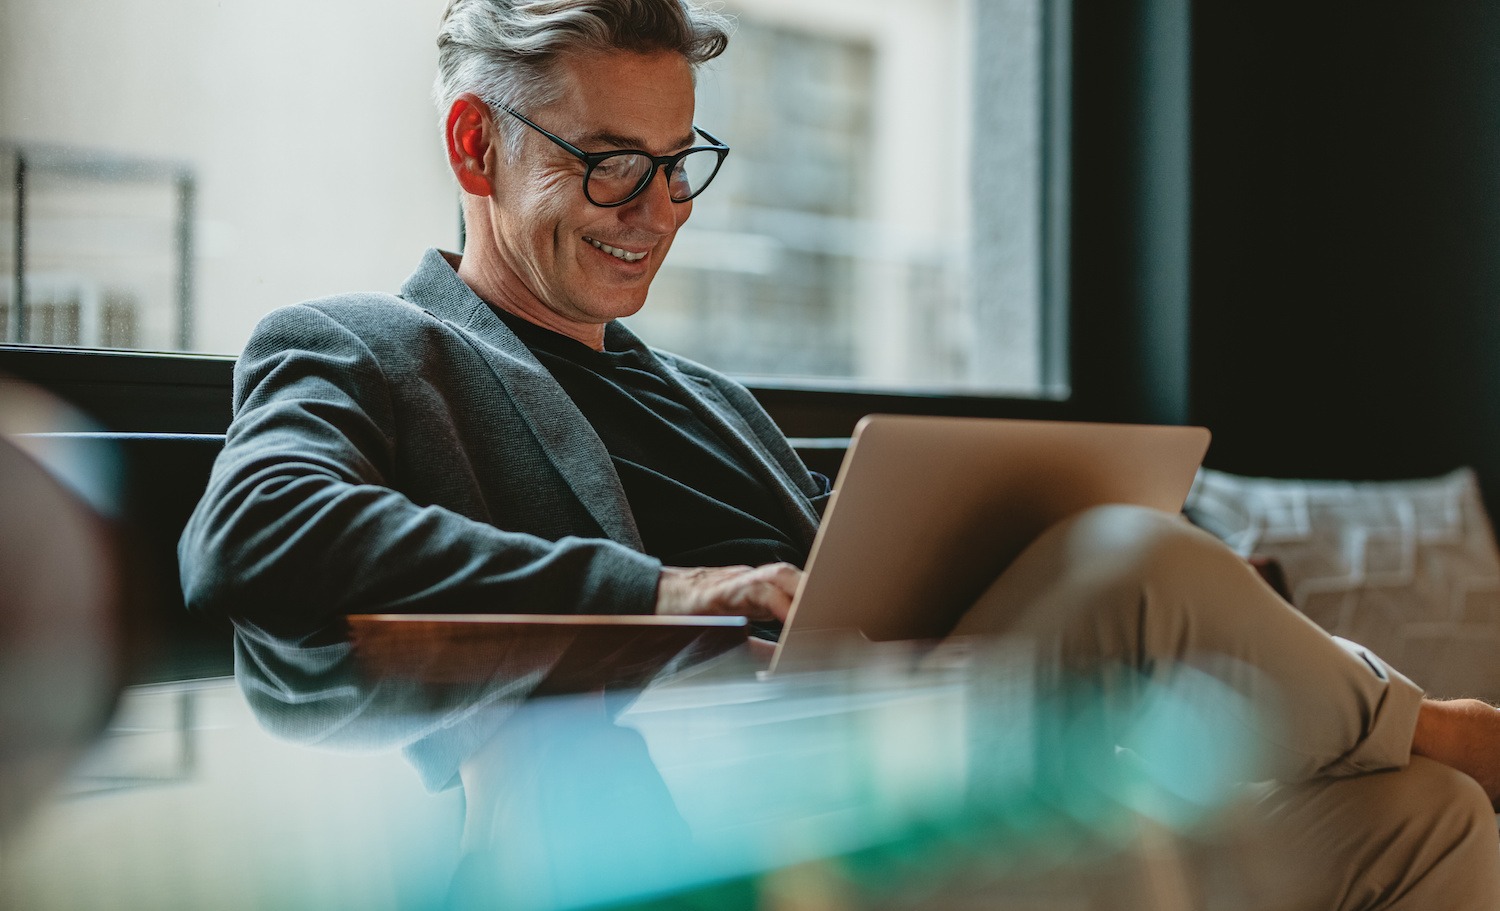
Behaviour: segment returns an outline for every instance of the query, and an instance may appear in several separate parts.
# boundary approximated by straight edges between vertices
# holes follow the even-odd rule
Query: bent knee
[[[1111,504],[1089,508],[1059,523],[1042,537],[1057,536],[1069,560],[1084,565],[1108,565],[1135,575],[1152,576],[1177,572],[1184,565],[1200,565],[1204,562],[1240,562],[1238,557],[1217,539],[1192,525],[1184,517],[1146,507],[1123,504]]]
[[[1144,595],[1170,595],[1156,600],[1168,605],[1191,603],[1194,592],[1221,590],[1234,564],[1253,576],[1253,570],[1215,539],[1178,516],[1140,506],[1113,504],[1085,509],[1049,527],[1014,562],[976,604],[955,632],[991,634],[1040,626],[1051,630],[1077,617],[1088,616],[1094,624],[1110,617],[1137,617]]]
[[[1072,538],[1084,539],[1097,545],[1116,546],[1150,537],[1173,537],[1183,528],[1192,529],[1181,517],[1148,507],[1128,504],[1105,504],[1087,508],[1059,522],[1054,528],[1062,531]]]

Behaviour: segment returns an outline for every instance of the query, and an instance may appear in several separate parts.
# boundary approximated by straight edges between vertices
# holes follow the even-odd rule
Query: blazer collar
[[[608,451],[582,413],[531,351],[478,296],[457,276],[452,255],[430,248],[402,289],[401,296],[484,343],[476,346],[509,394],[550,459],[609,538],[638,550],[643,549],[638,528]],[[672,385],[720,437],[738,451],[779,496],[789,515],[803,528],[808,545],[819,521],[804,497],[756,444],[749,429],[728,419],[729,405],[711,403],[712,390],[684,380],[680,372],[667,366],[623,324],[615,320],[605,328],[610,350],[636,349],[646,353],[657,368],[657,374]]]

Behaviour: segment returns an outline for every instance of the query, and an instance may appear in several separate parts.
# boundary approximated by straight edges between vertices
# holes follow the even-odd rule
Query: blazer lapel
[[[582,413],[527,347],[460,279],[440,251],[430,249],[402,290],[402,297],[455,327],[485,361],[562,478],[568,484],[608,538],[637,550],[644,550],[640,534],[609,453]]]

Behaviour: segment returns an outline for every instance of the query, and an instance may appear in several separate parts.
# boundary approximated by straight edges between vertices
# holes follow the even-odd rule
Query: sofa
[[[1397,481],[1290,480],[1244,477],[1209,469],[1201,470],[1185,505],[1186,515],[1246,558],[1278,567],[1290,602],[1327,631],[1365,644],[1436,697],[1474,697],[1500,703],[1500,556],[1474,471],[1464,467],[1438,477]]]

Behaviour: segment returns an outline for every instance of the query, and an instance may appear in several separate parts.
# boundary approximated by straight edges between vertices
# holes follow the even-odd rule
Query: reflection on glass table
[[[348,642],[290,643],[244,629],[237,643],[239,678],[128,689],[112,728],[52,798],[12,833],[0,855],[0,906],[34,908],[944,908],[1270,908],[1297,883],[1297,867],[1248,817],[1242,779],[1250,751],[1224,722],[1245,708],[1204,674],[1180,673],[1169,686],[1143,688],[1123,727],[1105,729],[1087,685],[1042,693],[1023,647],[991,645],[978,661],[961,643],[934,654],[898,645],[875,649],[842,670],[761,680],[743,646],[669,671],[650,686],[527,698],[539,677],[511,674],[499,658],[467,670],[447,665],[436,683],[417,674],[370,674]]]

